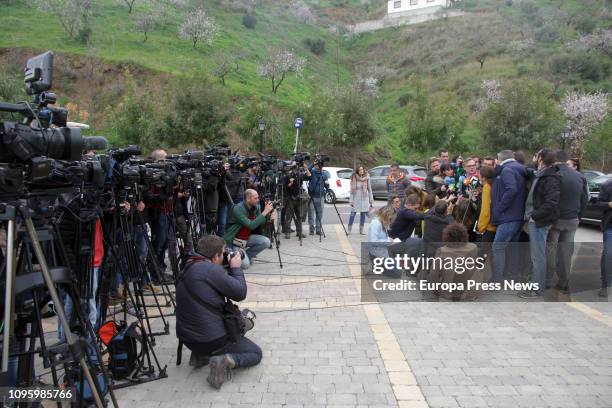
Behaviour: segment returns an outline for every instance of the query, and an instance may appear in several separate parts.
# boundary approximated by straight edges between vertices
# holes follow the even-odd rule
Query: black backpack
[[[142,359],[144,355],[144,349],[142,341],[142,331],[137,322],[133,322],[128,326],[126,322],[121,322],[119,326],[113,321],[106,323],[103,327],[108,326],[105,328],[106,333],[112,332],[116,333],[109,339],[102,339],[106,345],[109,353],[109,362],[108,367],[115,379],[123,379],[134,375],[142,365]],[[115,331],[111,326],[115,325]]]

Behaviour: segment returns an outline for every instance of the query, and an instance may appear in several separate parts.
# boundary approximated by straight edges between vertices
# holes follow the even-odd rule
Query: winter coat
[[[583,174],[571,168],[565,164],[559,164],[558,167],[561,178],[561,192],[559,202],[559,219],[576,219],[581,217],[588,200],[588,192],[586,179]]]
[[[525,167],[515,160],[509,160],[499,167],[496,171],[496,176],[493,183],[492,190],[492,224],[496,226],[510,222],[520,222],[524,221],[525,207],[525,202],[527,193],[526,186],[526,179],[527,173]]]
[[[558,173],[558,169],[555,165],[544,169],[540,172],[536,173],[537,180],[533,186],[533,210],[530,215],[538,228],[550,225],[559,218],[559,202],[561,191],[561,179]]]
[[[368,212],[373,203],[373,197],[371,185],[369,177],[366,176],[366,180],[364,181],[358,180],[352,177],[351,180],[351,188],[349,202],[352,207],[352,211],[357,212]]]
[[[194,264],[186,269],[182,278],[176,288],[176,334],[178,339],[185,343],[209,343],[224,337],[227,333],[222,318],[214,313],[194,299],[195,294],[201,301],[221,311],[226,297],[234,301],[240,301],[246,298],[247,292],[247,285],[241,268],[231,268],[228,273],[222,266],[205,261],[201,261]],[[188,292],[186,285],[190,288]]]

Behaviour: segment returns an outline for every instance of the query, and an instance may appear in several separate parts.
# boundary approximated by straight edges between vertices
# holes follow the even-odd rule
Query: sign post
[[[295,155],[298,151],[300,139],[300,133],[302,126],[303,122],[302,118],[295,118],[296,138],[294,150]]]

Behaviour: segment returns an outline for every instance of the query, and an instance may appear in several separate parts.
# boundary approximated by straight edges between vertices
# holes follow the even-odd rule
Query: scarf
[[[354,193],[357,189],[357,182],[361,183],[361,189],[363,192],[367,192],[368,188],[368,175],[361,177],[357,175],[351,178],[351,184],[350,189],[351,187],[351,192]]]

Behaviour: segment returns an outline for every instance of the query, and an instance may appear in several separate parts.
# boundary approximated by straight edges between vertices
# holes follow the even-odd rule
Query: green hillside
[[[253,130],[250,124],[258,113],[272,118],[274,147],[285,151],[291,143],[293,118],[304,113],[305,107],[322,103],[321,95],[341,85],[350,85],[366,72],[378,69],[385,73],[372,109],[379,134],[363,147],[364,159],[371,164],[393,159],[405,161],[421,160],[433,152],[418,152],[400,147],[407,125],[407,114],[413,107],[416,84],[421,83],[433,104],[442,103],[459,106],[466,118],[460,137],[463,150],[484,152],[475,106],[482,95],[482,80],[533,81],[551,86],[551,99],[560,100],[568,90],[612,92],[612,65],[609,52],[577,52],[566,47],[567,42],[611,27],[611,5],[607,1],[506,0],[462,0],[457,7],[468,14],[461,17],[445,18],[417,25],[387,29],[355,36],[332,34],[331,26],[384,17],[386,2],[357,0],[311,0],[299,2],[228,0],[136,1],[133,13],[128,15],[127,6],[116,0],[96,0],[91,18],[91,36],[87,45],[68,37],[56,17],[37,10],[22,0],[0,0],[0,70],[5,78],[19,75],[16,68],[26,56],[52,48],[68,65],[58,68],[56,92],[63,96],[61,103],[71,102],[85,110],[97,133],[109,135],[119,145],[123,139],[114,122],[114,111],[133,95],[151,95],[155,113],[163,112],[172,97],[167,90],[176,78],[211,75],[220,62],[230,57],[237,57],[238,70],[229,74],[221,91],[231,99],[231,117],[228,124],[233,141],[249,147],[241,132]],[[276,94],[271,93],[270,81],[257,75],[256,66],[271,46],[292,49],[300,56],[308,59],[302,77],[289,74]],[[220,30],[212,45],[200,44],[194,49],[190,41],[178,38],[178,28],[191,8],[202,6],[216,21]],[[165,4],[164,24],[148,33],[148,41],[134,27],[134,18],[156,8]],[[305,43],[307,39],[324,41],[326,51],[316,56]],[[242,19],[247,12],[258,20],[254,29],[245,28]],[[101,72],[83,77],[90,65]],[[297,4],[304,8],[307,18],[295,11]],[[331,149],[319,140],[316,149]],[[602,132],[611,129],[609,118]]]

